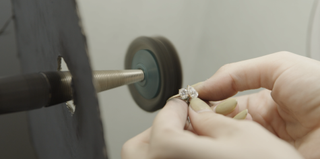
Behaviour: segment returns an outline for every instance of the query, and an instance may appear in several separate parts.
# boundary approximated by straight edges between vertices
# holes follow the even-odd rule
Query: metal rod
[[[70,72],[64,72],[56,71],[54,72],[45,72],[13,76],[5,77],[0,78],[0,114],[20,111],[29,110],[50,106],[69,101],[73,98],[72,87],[71,85],[72,81],[72,77]],[[141,70],[109,70],[107,71],[94,71],[93,75],[93,79],[97,92],[103,91],[124,85],[135,83],[144,80],[144,72]]]
[[[144,74],[142,70],[136,69],[138,70],[116,70],[98,71],[94,71],[93,77],[96,82],[96,91],[99,92],[103,91],[117,87],[134,83],[144,80]]]
[[[106,70],[94,71],[93,74],[93,79],[95,83],[96,92],[101,92],[107,90],[124,85],[126,85],[138,82],[144,80],[144,74],[142,70],[138,69],[134,70]],[[60,92],[61,93],[67,95],[71,95],[72,93],[71,83],[72,77],[70,73],[71,72],[59,72],[61,80],[61,87],[60,89],[64,91]]]

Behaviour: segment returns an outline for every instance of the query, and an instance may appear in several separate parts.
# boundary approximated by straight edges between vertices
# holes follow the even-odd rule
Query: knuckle
[[[229,64],[225,64],[217,71],[224,71],[230,69],[232,67],[233,63],[227,63]]]
[[[175,133],[176,133],[176,130],[170,126],[164,126],[156,132],[158,133],[156,134],[159,134],[159,137],[166,136],[170,136]]]

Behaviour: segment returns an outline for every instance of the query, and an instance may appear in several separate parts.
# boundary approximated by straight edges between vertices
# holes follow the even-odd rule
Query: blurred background
[[[93,70],[119,70],[124,68],[124,59],[127,48],[131,41],[140,36],[151,36],[160,35],[169,39],[174,45],[179,53],[183,71],[183,86],[194,84],[210,77],[223,65],[229,63],[256,57],[279,51],[289,51],[306,56],[316,56],[319,50],[318,41],[320,34],[316,34],[319,29],[314,29],[320,24],[316,19],[318,14],[317,1],[311,0],[300,1],[296,0],[268,1],[244,0],[240,1],[230,0],[200,0],[196,1],[172,0],[153,1],[145,0],[126,1],[122,0],[97,0],[93,1],[83,0],[77,0],[82,26],[88,41],[89,54]],[[119,159],[123,143],[151,126],[153,120],[157,113],[147,113],[140,109],[134,102],[126,86],[122,86],[99,94],[100,108],[109,155],[110,159]],[[0,116],[0,150],[1,158],[35,158],[35,154],[30,143],[26,113],[23,112]],[[0,35],[0,76],[19,73],[19,63],[17,55],[13,21],[11,22],[4,33]],[[10,0],[0,0],[0,29],[11,15],[11,5]]]

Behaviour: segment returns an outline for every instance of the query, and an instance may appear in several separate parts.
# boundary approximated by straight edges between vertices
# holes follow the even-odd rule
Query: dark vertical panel
[[[2,34],[0,34],[0,76],[16,74],[20,73],[20,68],[19,61],[17,56],[16,43],[15,38],[13,21],[11,21],[7,26]],[[5,23],[9,20],[10,17],[12,17],[10,0],[1,0],[0,3],[0,28],[4,27]]]
[[[28,128],[27,117],[26,112],[18,112],[20,113],[15,113],[3,115],[0,116],[0,158],[7,159],[19,159],[21,158],[26,159],[35,159],[35,154],[30,142],[30,137]],[[16,49],[15,33],[14,29],[13,20],[7,26],[2,34],[0,34],[0,76],[5,76],[20,73],[20,67]],[[11,0],[0,0],[0,27],[3,27],[6,21],[12,16],[11,7]]]
[[[18,51],[20,58],[23,72],[33,72],[57,70],[58,66],[57,59],[59,55],[63,56],[73,77],[74,96],[76,104],[76,112],[72,117],[64,104],[29,112],[29,120],[33,143],[39,158],[58,159],[67,159],[71,158],[78,159],[92,159],[107,158],[100,115],[97,98],[92,81],[92,73],[87,53],[86,40],[81,29],[75,1],[71,0],[12,0],[13,4],[16,26],[16,31],[18,46]]]

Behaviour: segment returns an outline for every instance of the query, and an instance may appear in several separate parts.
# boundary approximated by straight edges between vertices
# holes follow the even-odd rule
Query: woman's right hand
[[[320,151],[317,150],[320,146],[320,62],[312,59],[286,52],[280,52],[265,56],[240,62],[225,65],[221,68],[209,79],[195,86],[201,99],[212,101],[217,101],[225,99],[234,95],[239,91],[241,91],[263,87],[267,89],[258,93],[237,98],[239,107],[234,113],[235,114],[244,109],[248,109],[252,119],[280,138],[286,141],[295,147],[304,157],[311,158],[320,158]],[[196,132],[197,126],[193,125]],[[191,114],[190,119],[193,120]]]

